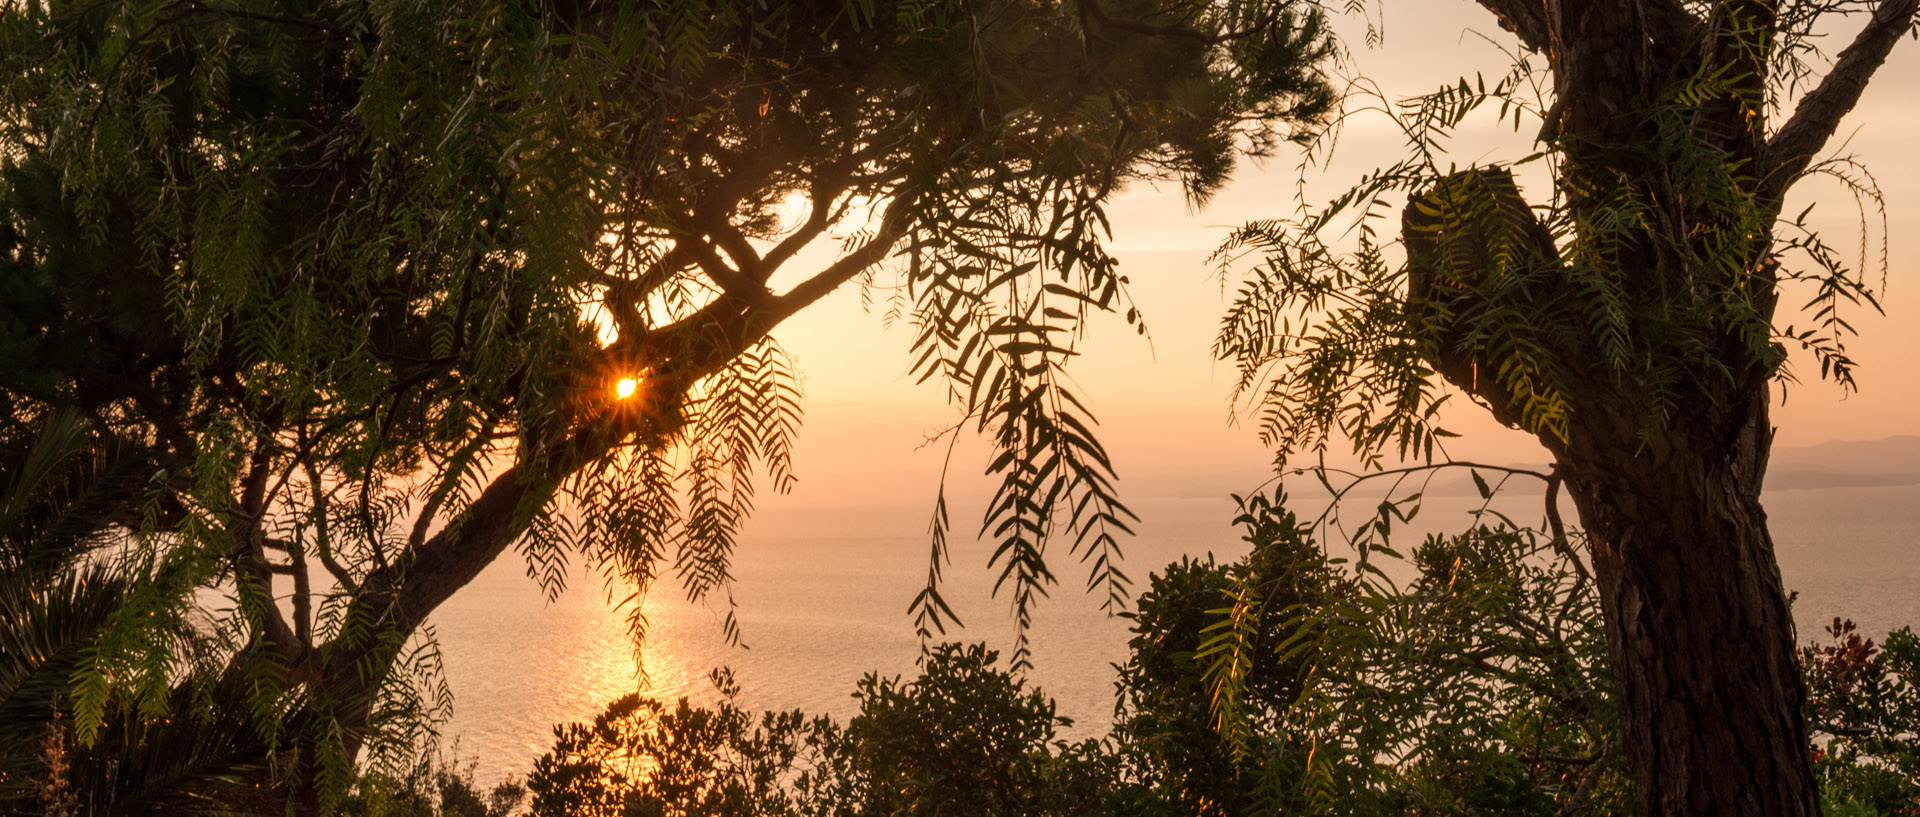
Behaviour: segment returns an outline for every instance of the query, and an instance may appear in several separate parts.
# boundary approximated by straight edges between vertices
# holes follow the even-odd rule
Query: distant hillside
[[[1866,441],[1835,441],[1812,446],[1774,449],[1765,486],[1772,490],[1885,486],[1920,484],[1920,436],[1905,435]]]
[[[1806,447],[1778,447],[1773,450],[1765,486],[1769,491],[1894,486],[1920,484],[1920,435],[1902,435],[1875,440],[1830,442]],[[1120,482],[1121,493],[1128,502],[1145,499],[1224,501],[1229,494],[1244,494],[1271,489],[1271,473],[1263,463],[1250,460],[1209,467],[1173,467],[1127,474]],[[1402,493],[1418,490],[1435,497],[1476,497],[1479,491],[1465,468],[1443,470],[1422,484],[1415,480],[1401,485]],[[1313,477],[1296,475],[1286,479],[1290,494],[1297,499],[1318,499],[1324,492]],[[1514,476],[1507,485],[1508,490],[1533,490],[1542,485],[1536,479]],[[1498,462],[1544,473],[1552,469],[1546,462]],[[1501,479],[1498,472],[1483,470],[1480,475],[1491,485]]]
[[[1813,446],[1775,448],[1772,454],[1765,486],[1769,491],[1894,486],[1920,484],[1920,436],[1904,435],[1875,440],[1830,442]],[[1477,488],[1464,469],[1449,469],[1427,484],[1425,493],[1430,496],[1477,496]],[[1551,468],[1543,464],[1523,464],[1529,468],[1546,471]],[[1495,473],[1485,472],[1481,475],[1491,482],[1498,478]],[[1523,486],[1527,481],[1516,477],[1511,487]]]

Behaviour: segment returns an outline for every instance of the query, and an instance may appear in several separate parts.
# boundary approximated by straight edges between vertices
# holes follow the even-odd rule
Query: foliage
[[[1139,775],[1163,793],[1210,785],[1205,801],[1218,810],[1181,806],[1178,813],[1426,814],[1430,815],[1631,814],[1631,786],[1619,746],[1617,705],[1595,587],[1586,566],[1560,533],[1549,536],[1482,509],[1483,525],[1459,535],[1431,535],[1404,557],[1385,539],[1376,540],[1367,561],[1319,560],[1312,534],[1328,517],[1303,526],[1279,494],[1243,500],[1240,520],[1255,547],[1247,562],[1232,566],[1175,562],[1142,598],[1132,656],[1121,670],[1121,703],[1113,740],[1122,757],[1181,760],[1141,764]],[[1826,643],[1803,647],[1799,664],[1810,692],[1811,751],[1830,813],[1899,816],[1920,808],[1919,648],[1910,628],[1889,634],[1884,649],[1836,618]],[[1258,561],[1276,532],[1305,548],[1306,581],[1247,581],[1234,575]],[[1181,696],[1212,672],[1213,711],[1223,715],[1224,735],[1191,725],[1207,702]],[[1307,665],[1311,669],[1282,697],[1262,691],[1263,671]],[[1405,523],[1419,512],[1416,501],[1381,511],[1369,524]],[[1236,689],[1221,667],[1250,666],[1253,685]],[[1196,623],[1212,635],[1195,656],[1184,651]],[[1179,667],[1145,683],[1142,666]],[[1230,640],[1245,631],[1260,634],[1251,646]],[[1495,488],[1474,473],[1486,502]]]
[[[1483,526],[1465,534],[1429,537],[1410,555],[1420,574],[1403,588],[1383,579],[1362,582],[1349,610],[1322,619],[1325,652],[1354,667],[1324,690],[1323,708],[1342,716],[1325,722],[1331,742],[1347,733],[1350,758],[1387,757],[1395,761],[1401,807],[1428,814],[1511,813],[1620,813],[1629,790],[1616,744],[1617,721],[1596,601],[1583,574],[1537,534]],[[1344,619],[1367,622],[1363,633],[1344,632]]]
[[[942,644],[926,655],[920,676],[910,681],[870,674],[859,683],[860,713],[842,730],[830,730],[823,741],[831,760],[821,789],[836,806],[860,814],[904,814],[1058,815],[1092,813],[1104,788],[1074,772],[1076,755],[1094,752],[1092,747],[1062,747],[1058,757],[1051,752],[1055,730],[1063,721],[1055,715],[1054,703],[1019,677],[995,666],[998,654],[979,645]]]
[[[655,699],[629,695],[615,701],[591,723],[557,726],[554,749],[537,760],[528,781],[533,815],[716,815],[788,814],[797,803],[790,787],[806,764],[801,760],[817,751],[815,737],[821,722],[805,720],[799,711],[763,713],[757,721],[735,704],[740,689],[723,669],[712,677],[723,698],[715,708],[694,707],[684,697],[671,709]]]
[[[727,694],[713,709],[625,697],[594,722],[558,728],[555,750],[537,761],[535,813],[756,814],[1083,814],[1134,817],[1273,814],[1402,815],[1625,815],[1633,812],[1595,587],[1572,550],[1506,522],[1424,540],[1404,555],[1386,545],[1365,565],[1322,555],[1310,532],[1277,495],[1243,499],[1238,520],[1254,549],[1229,565],[1183,559],[1155,573],[1137,602],[1127,662],[1118,667],[1115,728],[1103,741],[1059,742],[1054,704],[979,646],[937,646],[914,679],[865,677],[856,689],[861,713],[846,725],[793,712],[750,716],[738,708],[729,677],[719,677]],[[1906,630],[1890,635],[1885,651],[1836,621],[1832,643],[1803,649],[1802,662],[1824,737],[1812,744],[1832,812],[1885,817],[1914,813],[1920,738],[1914,719],[1915,638]],[[1251,684],[1239,691],[1239,731],[1217,732],[1208,700],[1213,653],[1229,649],[1223,618],[1239,609],[1255,615]]]
[[[757,722],[734,702],[739,690],[724,671],[715,674],[724,698],[713,708],[695,707],[683,697],[674,708],[632,694],[615,702],[592,723],[557,727],[555,749],[538,760],[528,782],[534,815],[753,815],[952,814],[1017,815],[1092,814],[1106,799],[1135,789],[1117,784],[1117,765],[1093,742],[1074,745],[1054,741],[1054,704],[1015,675],[995,666],[998,654],[979,645],[942,644],[927,653],[920,676],[910,681],[869,674],[857,688],[862,711],[843,727],[827,718],[807,719],[798,712],[763,712]]]
[[[1909,626],[1888,634],[1883,647],[1860,635],[1852,621],[1836,619],[1826,629],[1829,642],[1803,647],[1800,659],[1808,681],[1810,717],[1815,734],[1816,773],[1822,782],[1827,808],[1834,814],[1920,815],[1920,641]]]
[[[78,740],[91,745],[124,709],[152,717],[168,708],[185,659],[155,627],[199,616],[198,601],[218,597],[213,676],[260,728],[266,749],[298,754],[275,771],[331,798],[362,747],[393,776],[448,702],[425,617],[510,546],[549,593],[559,592],[569,559],[593,559],[645,591],[669,574],[693,597],[727,593],[730,553],[762,479],[785,491],[801,409],[796,369],[770,334],[781,321],[846,283],[897,275],[895,313],[914,324],[912,370],[943,382],[966,421],[995,444],[987,470],[1002,482],[982,526],[1021,621],[1053,581],[1044,552],[1062,538],[1092,566],[1088,584],[1119,604],[1128,584],[1116,561],[1130,515],[1112,488],[1112,466],[1062,368],[1091,316],[1112,311],[1139,322],[1105,241],[1104,199],[1132,179],[1181,179],[1197,200],[1222,185],[1239,150],[1263,151],[1320,121],[1332,99],[1314,68],[1330,47],[1314,6],[1289,0],[771,2],[370,2],[126,0],[108,3],[24,2],[0,9],[0,342],[0,444],[19,452],[35,417],[71,409],[138,451],[139,479],[100,524],[135,531],[136,587],[77,665],[73,694]],[[952,618],[937,590],[948,520],[938,498],[930,581],[916,608],[929,636]],[[835,260],[801,270],[799,249],[838,242]],[[615,399],[621,379],[639,383],[632,399]]]
[[[1300,799],[1259,790],[1259,782],[1297,778],[1309,748],[1290,727],[1288,715],[1302,691],[1307,669],[1318,660],[1311,646],[1277,661],[1259,659],[1282,653],[1300,619],[1323,604],[1335,581],[1319,552],[1301,535],[1291,514],[1278,511],[1264,495],[1242,500],[1236,523],[1245,526],[1252,553],[1238,564],[1220,565],[1183,558],[1155,573],[1130,617],[1133,621],[1128,660],[1119,667],[1113,743],[1133,778],[1143,781],[1168,813],[1208,815],[1254,814],[1275,800],[1297,809]],[[1219,611],[1232,608],[1242,587],[1258,588],[1262,596],[1248,642],[1234,646],[1257,659],[1247,668],[1246,681],[1233,702],[1239,716],[1228,735],[1217,729],[1205,650]]]
[[[0,627],[0,812],[41,813],[83,807],[93,814],[129,814],[161,809],[184,814],[217,809],[224,793],[243,775],[258,770],[264,758],[262,735],[238,705],[211,681],[218,666],[207,660],[218,638],[192,619],[170,619],[152,633],[176,660],[170,685],[158,706],[111,706],[89,742],[78,741],[76,702],[71,679],[117,616],[125,616],[141,580],[153,580],[155,566],[128,555],[126,534],[101,528],[100,516],[111,512],[142,464],[133,448],[114,443],[71,412],[45,416],[23,459],[0,464]]]
[[[421,757],[404,776],[395,778],[376,772],[361,777],[341,812],[357,817],[507,817],[515,813],[526,797],[526,787],[514,779],[503,780],[487,791],[474,782],[474,763],[463,767],[444,756]]]
[[[1237,742],[1238,760],[1268,758],[1267,765],[1250,764],[1236,787],[1266,811],[1336,814],[1619,814],[1625,785],[1614,744],[1615,716],[1595,595],[1585,567],[1545,536],[1504,525],[1429,537],[1404,556],[1383,539],[1360,561],[1322,557],[1311,526],[1298,521],[1278,494],[1243,501],[1240,523],[1257,537],[1276,537],[1297,564],[1316,565],[1283,581],[1231,580],[1232,600],[1214,610],[1197,659],[1223,733]],[[1289,694],[1279,699],[1241,681],[1268,667],[1291,667],[1300,673]],[[1270,748],[1278,739],[1292,757]],[[1249,644],[1247,632],[1268,634]],[[1255,544],[1253,563],[1267,549]]]

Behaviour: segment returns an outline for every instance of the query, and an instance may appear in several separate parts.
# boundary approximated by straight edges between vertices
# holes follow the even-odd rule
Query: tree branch
[[[412,551],[406,565],[385,565],[367,578],[354,605],[364,616],[392,605],[386,614],[414,625],[455,590],[467,583],[526,527],[516,516],[535,484],[554,485],[606,451],[625,431],[621,423],[601,420],[576,430],[542,474],[529,474],[529,463],[521,461],[497,477],[468,508],[460,525],[447,527]],[[904,194],[889,205],[873,238],[788,293],[761,306],[738,310],[734,328],[722,325],[720,342],[695,343],[685,338],[673,369],[662,373],[664,379],[689,384],[722,366],[780,322],[884,258],[905,231],[912,196]],[[693,332],[709,338],[721,317],[704,311],[649,336],[649,342],[670,343],[669,337]]]
[[[1084,0],[1078,6],[1083,15],[1103,27],[1151,37],[1169,36],[1183,38],[1209,45],[1217,45],[1229,41],[1240,34],[1215,35],[1198,29],[1185,19],[1176,25],[1149,23],[1139,19],[1111,17],[1097,0]]]
[[[764,271],[769,278],[787,260],[824,231],[829,224],[834,203],[846,188],[846,174],[840,174],[830,181],[823,179],[815,181],[809,188],[809,199],[811,203],[807,219],[789,235],[782,239],[763,259]]]
[[[1853,42],[1839,54],[1833,69],[1815,88],[1801,99],[1791,117],[1769,141],[1766,151],[1766,177],[1763,192],[1776,208],[1792,182],[1805,170],[1838,128],[1840,121],[1857,103],[1871,78],[1882,65],[1894,44],[1913,26],[1920,9],[1920,0],[1882,0]]]
[[[1614,747],[1610,742],[1601,745],[1595,754],[1596,762],[1588,765],[1575,788],[1573,794],[1556,812],[1556,817],[1569,817],[1576,814],[1582,813],[1596,783],[1599,779],[1605,766],[1597,761],[1605,759]]]
[[[695,235],[676,240],[674,251],[691,257],[706,276],[716,284],[731,298],[752,307],[761,306],[768,302],[770,294],[764,285],[754,280],[754,275],[728,265],[713,246]]]
[[[635,278],[618,280],[608,284],[606,302],[622,337],[638,336],[646,330],[642,307],[653,292],[680,272],[694,263],[676,246],[663,253]]]
[[[770,271],[763,266],[761,257],[738,227],[724,219],[716,219],[701,225],[701,229],[714,240],[714,244],[731,258],[738,278],[758,284],[765,282]]]
[[[425,543],[427,535],[446,500],[457,488],[459,483],[466,476],[463,470],[455,470],[450,473],[443,473],[439,485],[432,490],[417,517],[408,541],[408,548],[416,549]],[[470,455],[484,456],[483,452],[497,428],[498,422],[490,419],[468,445],[448,460],[452,463]]]
[[[548,459],[532,462],[523,459],[495,478],[467,508],[459,525],[449,525],[394,564],[384,564],[365,578],[349,608],[345,633],[411,632],[438,606],[490,564],[527,528],[526,509],[544,504],[562,481],[602,456],[632,432],[632,418],[613,412],[580,423]],[[757,305],[744,305],[729,294],[689,318],[647,335],[644,350],[666,348],[679,353],[660,363],[672,366],[659,374],[662,381],[686,386],[719,369],[782,321],[886,257],[911,222],[913,193],[902,191],[886,209],[874,237],[783,296]],[[356,671],[357,666],[385,667],[400,643],[391,639],[336,640],[322,648],[327,667],[321,677],[335,679],[332,691],[349,707],[369,707],[380,680]],[[631,351],[624,342],[604,350],[611,355]]]
[[[274,568],[265,555],[264,531],[262,524],[267,508],[267,484],[272,475],[274,442],[270,436],[262,434],[250,459],[249,469],[243,481],[243,494],[228,511],[227,533],[232,543],[229,557],[234,561],[236,583],[253,583],[261,596],[260,617],[267,648],[274,650],[289,659],[297,658],[305,646],[282,616],[274,601],[273,582]]]
[[[765,318],[767,329],[816,301],[887,257],[896,243],[903,237],[912,221],[909,214],[918,196],[918,191],[906,189],[897,191],[883,212],[880,225],[871,239],[822,271],[790,289],[787,293],[776,298],[774,307]]]
[[[1809,724],[1809,730],[1813,732],[1822,732],[1837,737],[1866,737],[1873,735],[1873,730],[1868,727],[1852,727],[1835,724],[1823,721],[1817,721]]]
[[[1552,39],[1551,29],[1543,0],[1477,0],[1480,4],[1494,14],[1503,28],[1517,35],[1527,48],[1535,52],[1548,53]]]
[[[318,470],[310,461],[302,461],[312,493],[312,517],[315,521],[314,536],[315,550],[322,564],[335,579],[343,590],[349,593],[357,593],[359,584],[347,567],[337,560],[332,549],[329,507],[331,492],[324,490]]]

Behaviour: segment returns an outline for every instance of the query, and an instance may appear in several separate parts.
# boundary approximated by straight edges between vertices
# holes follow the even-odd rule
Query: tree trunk
[[[1776,50],[1797,36],[1777,3],[1749,0],[1709,3],[1567,0],[1479,0],[1531,51],[1546,57],[1555,92],[1539,138],[1559,156],[1556,225],[1538,220],[1505,169],[1481,168],[1453,174],[1410,201],[1402,220],[1408,272],[1407,307],[1425,356],[1448,381],[1479,398],[1497,420],[1533,431],[1554,456],[1588,534],[1620,700],[1621,732],[1642,815],[1819,815],[1794,632],[1759,496],[1771,440],[1768,386],[1785,352],[1772,348],[1780,255],[1767,228],[1778,219],[1786,190],[1820,152],[1893,46],[1920,17],[1920,0],[1878,0],[1858,35],[1770,138],[1765,103],[1802,80],[1773,72]],[[1602,336],[1603,315],[1626,316],[1632,338]]]
[[[1586,529],[1608,631],[1610,658],[1620,696],[1621,732],[1643,817],[1674,815],[1818,815],[1819,803],[1808,751],[1803,684],[1796,661],[1794,632],[1759,496],[1770,445],[1768,367],[1736,339],[1725,339],[1723,358],[1737,379],[1702,365],[1693,371],[1696,387],[1663,412],[1644,388],[1593,357],[1597,342],[1582,336],[1586,323],[1561,275],[1535,275],[1509,293],[1546,322],[1572,328],[1559,335],[1535,330],[1528,339],[1563,346],[1555,362],[1564,368],[1565,436],[1541,423],[1535,434],[1553,455]],[[1507,170],[1483,168],[1455,174],[1411,202],[1402,216],[1408,258],[1408,305],[1435,369],[1509,426],[1532,427],[1521,399],[1497,375],[1504,363],[1474,343],[1475,332],[1525,334],[1527,328],[1489,328],[1482,277],[1497,268],[1495,248],[1515,259],[1515,269],[1554,270],[1562,264],[1550,233],[1534,220]]]
[[[1638,790],[1639,811],[1643,815],[1818,815],[1820,811],[1807,740],[1804,687],[1795,657],[1794,630],[1759,496],[1770,439],[1765,385],[1742,406],[1707,412],[1645,446],[1637,445],[1634,428],[1608,422],[1580,423],[1557,458],[1587,531],[1608,632],[1612,667],[1619,688],[1622,740]],[[1713,429],[1739,426],[1731,437]]]

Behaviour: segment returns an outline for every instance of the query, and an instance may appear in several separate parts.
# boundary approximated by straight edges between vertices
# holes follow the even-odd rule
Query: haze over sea
[[[851,694],[864,673],[912,675],[919,646],[907,608],[927,574],[925,507],[773,509],[753,518],[734,557],[734,592],[745,647],[729,647],[720,633],[725,597],[698,604],[685,603],[677,585],[664,581],[646,602],[648,694],[669,701],[681,696],[711,702],[710,668],[729,665],[743,687],[742,705],[848,717],[857,710]],[[577,570],[570,590],[550,604],[510,553],[433,616],[457,709],[443,732],[462,757],[477,759],[481,781],[526,773],[535,757],[551,747],[553,724],[590,718],[616,697],[638,689],[624,612],[612,608],[603,579]],[[1920,471],[1920,437],[1777,451],[1765,500],[1785,584],[1799,595],[1794,610],[1802,645],[1820,636],[1833,617],[1851,618],[1873,637],[1920,620],[1920,481],[1905,469]],[[1075,721],[1067,737],[1099,735],[1111,724],[1113,663],[1124,659],[1128,622],[1102,613],[1099,597],[1082,593],[1085,569],[1064,551],[1049,555],[1060,584],[1037,612],[1032,680],[1058,701],[1059,713]],[[1244,554],[1229,498],[1214,495],[1132,497],[1140,534],[1126,544],[1126,570],[1142,588],[1149,573],[1185,554],[1228,561]],[[947,574],[948,597],[968,626],[947,635],[952,640],[981,641],[1010,654],[1014,635],[1006,603],[991,598],[986,545],[957,545]],[[1457,481],[1435,480],[1418,527],[1455,530],[1465,527],[1475,497]],[[966,514],[955,508],[954,525],[964,532]]]

